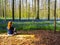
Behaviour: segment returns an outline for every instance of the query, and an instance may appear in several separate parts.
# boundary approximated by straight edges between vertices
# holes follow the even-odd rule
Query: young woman
[[[7,32],[8,32],[8,35],[14,35],[14,32],[16,32],[14,27],[13,28],[12,21],[9,21],[7,26]],[[16,34],[16,33],[15,34]]]

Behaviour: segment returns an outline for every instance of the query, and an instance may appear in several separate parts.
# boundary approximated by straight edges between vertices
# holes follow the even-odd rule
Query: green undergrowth
[[[35,30],[52,30],[53,31],[54,30],[54,26],[53,21],[51,24],[48,20],[47,22],[13,22],[13,26],[15,27],[17,31],[22,30],[26,31]],[[0,23],[0,33],[4,33],[7,32],[7,22],[3,23]],[[60,26],[59,25],[60,23],[57,23],[57,25],[56,30],[59,31],[60,31]]]

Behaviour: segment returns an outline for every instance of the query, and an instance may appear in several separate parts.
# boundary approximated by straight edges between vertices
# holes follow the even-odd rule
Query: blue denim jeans
[[[13,31],[11,30],[6,31],[9,33],[7,34],[13,34]]]

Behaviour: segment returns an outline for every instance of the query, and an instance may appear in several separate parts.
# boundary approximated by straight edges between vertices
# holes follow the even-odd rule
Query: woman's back
[[[13,34],[14,28],[12,25],[12,22],[10,21],[9,20],[7,28],[8,32],[8,34]]]

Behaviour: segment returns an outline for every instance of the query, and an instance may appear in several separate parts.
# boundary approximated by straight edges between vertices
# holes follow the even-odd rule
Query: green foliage
[[[48,11],[46,10],[40,10],[39,16],[41,20],[42,18],[45,19],[43,18],[48,18]],[[6,18],[12,18],[12,10],[7,10],[6,13],[7,11],[6,15]],[[28,18],[28,13],[25,9],[24,11],[24,15],[21,15],[21,17],[26,19],[27,18]],[[30,12],[30,16],[29,14],[30,17],[29,18],[35,18],[36,17],[36,13],[34,12]],[[50,19],[53,18],[54,18],[54,10],[50,10]],[[19,11],[17,9],[15,12],[15,18],[19,18]],[[60,12],[59,14],[60,10],[58,8],[57,13],[57,18],[60,18],[60,14],[59,16]],[[0,17],[1,19],[1,14]],[[7,9],[8,9],[8,8],[7,7]],[[23,12],[22,11],[22,13],[23,13]],[[27,12],[27,13],[26,14],[26,12]]]
[[[51,24],[51,23],[47,21],[48,22],[13,22],[13,26],[15,27],[17,31],[19,30],[23,30],[27,31],[32,30],[52,30],[53,32],[54,28],[54,24]],[[7,22],[3,23],[0,23],[0,32],[7,32],[6,26],[7,28]],[[59,27],[58,25],[60,25],[60,24],[60,23],[57,23],[57,26],[56,28],[58,29],[55,31],[60,31],[60,26]]]
[[[37,6],[36,6],[37,4],[36,5],[34,4],[32,5],[34,6],[30,7],[31,5],[31,3],[27,3],[27,5],[27,6],[28,7],[24,6],[25,3],[26,5],[26,3],[23,2],[24,4],[20,4],[22,5],[22,6],[21,10],[24,10],[22,11],[21,12],[21,17],[26,19],[29,18],[31,19],[32,17],[33,19],[36,18],[37,14],[36,16],[37,12],[36,13],[37,10]],[[39,9],[39,16],[40,20],[42,18],[48,18],[48,11],[47,7],[48,5],[46,0],[43,0],[42,3],[43,6],[41,10],[41,6]],[[11,6],[7,0],[6,7],[6,18],[12,18],[12,10]],[[54,6],[54,2],[52,1],[51,0],[50,9],[50,19],[53,18],[54,18],[54,8],[53,10]],[[15,13],[14,17],[17,18],[19,18],[19,7],[20,6],[16,7],[18,5],[15,5],[15,9],[14,12],[15,10],[14,14]],[[1,18],[3,14],[3,10],[2,10],[4,5],[4,1],[0,1],[0,3],[3,3],[3,5],[0,5],[2,7],[0,11],[0,18]],[[60,18],[60,8],[57,8],[57,12],[56,10],[57,14],[57,18]],[[36,10],[35,9],[35,5],[36,7]],[[25,9],[27,8],[27,10]],[[34,0],[33,2],[34,3]]]

